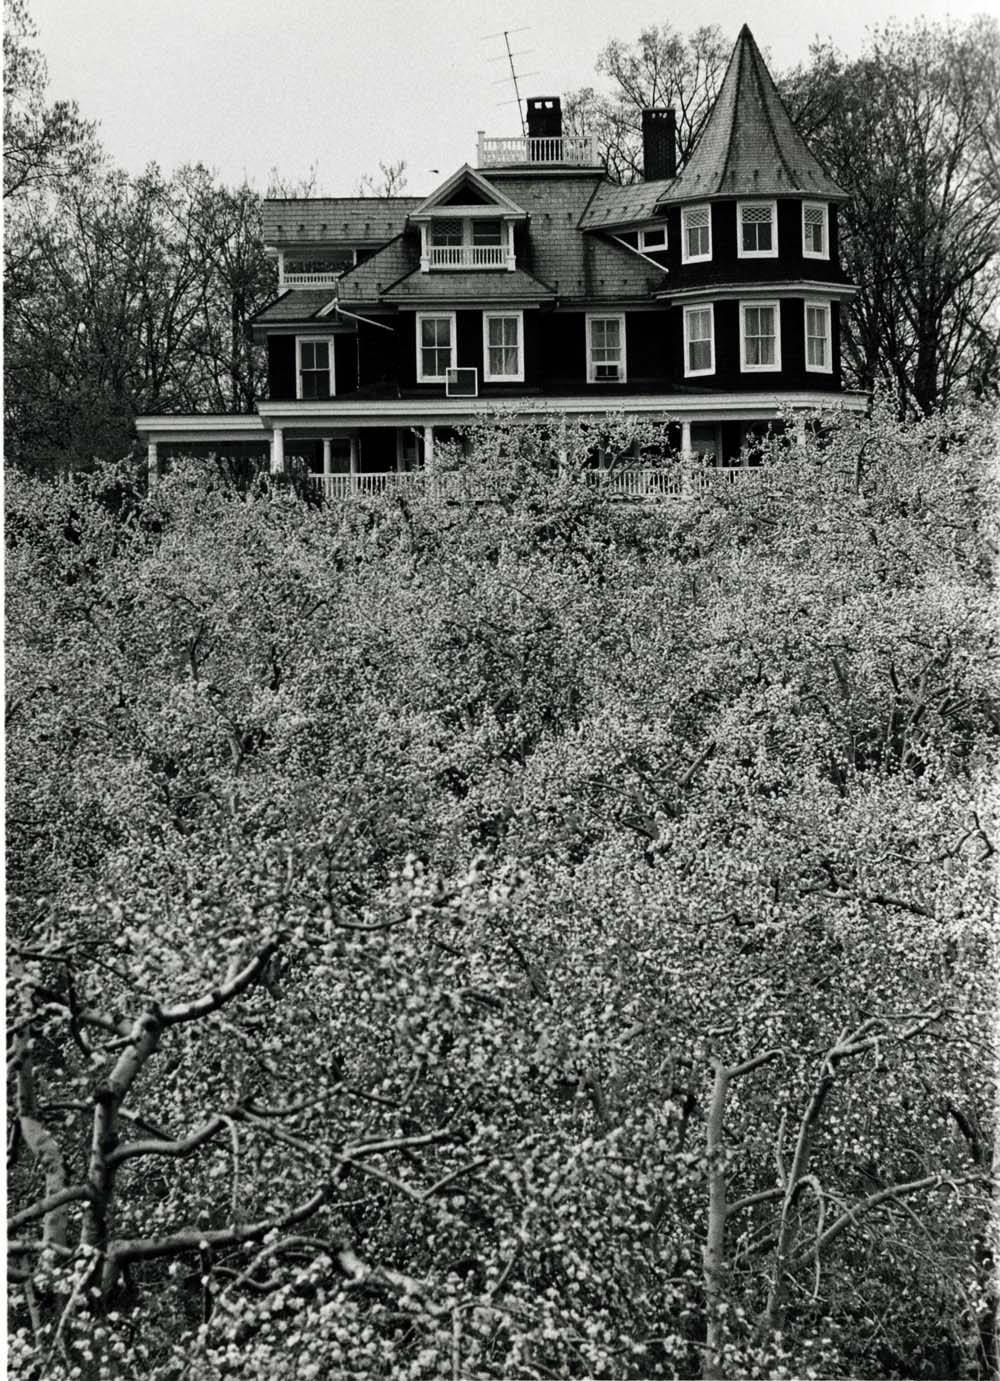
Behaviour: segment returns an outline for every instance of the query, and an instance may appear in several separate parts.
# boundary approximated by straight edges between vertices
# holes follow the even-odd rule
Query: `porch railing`
[[[316,273],[299,273],[286,271],[280,275],[280,281],[279,286],[284,287],[296,286],[303,287],[321,286],[323,287],[335,285],[341,276],[341,271],[332,271]]]
[[[505,266],[507,257],[506,247],[499,245],[431,245],[431,266],[439,268],[492,267],[501,268]]]
[[[482,132],[477,141],[477,166],[485,167],[524,163],[556,163],[593,166],[598,164],[596,137],[587,135],[566,135],[559,137],[528,137],[486,138]]]
[[[636,500],[686,499],[725,485],[752,483],[765,472],[752,467],[694,467],[673,465],[661,467],[640,467],[621,469],[597,469],[585,472],[588,483],[615,497]],[[346,474],[312,474],[308,476],[309,486],[331,499],[342,500],[394,492],[439,501],[466,498],[488,498],[490,486],[477,481],[471,473],[417,471]]]

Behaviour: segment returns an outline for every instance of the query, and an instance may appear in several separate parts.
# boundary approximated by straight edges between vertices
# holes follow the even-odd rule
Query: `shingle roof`
[[[383,242],[402,232],[408,215],[422,203],[422,197],[356,197],[350,198],[266,199],[263,203],[263,239],[266,244],[281,245],[331,243]]]
[[[848,195],[827,174],[795,128],[750,31],[746,24],[741,29],[716,102],[685,166],[660,199],[661,203],[724,195],[753,195],[810,194],[845,201]]]
[[[669,190],[673,179],[662,179],[636,183],[625,186],[604,182],[598,187],[593,199],[581,218],[580,225],[582,229],[593,229],[614,226],[623,226],[652,218],[657,204]]]
[[[523,270],[488,272],[471,271],[467,272],[441,271],[424,274],[417,269],[383,294],[384,300],[392,302],[415,301],[445,304],[450,301],[472,300],[484,303],[550,299],[555,297],[554,289]]]
[[[579,228],[581,219],[597,190],[605,181],[601,172],[588,177],[542,176],[492,176],[529,215],[529,250],[523,267],[556,290],[561,301],[644,300],[664,283],[665,275],[627,249],[599,235],[583,235]]]
[[[296,322],[310,320],[334,298],[335,288],[331,286],[323,289],[288,289],[277,299],[257,312],[251,320],[255,323]]]
[[[387,288],[419,267],[419,241],[414,236],[398,235],[359,265],[343,274],[337,283],[337,294],[343,301],[370,302],[377,301]]]

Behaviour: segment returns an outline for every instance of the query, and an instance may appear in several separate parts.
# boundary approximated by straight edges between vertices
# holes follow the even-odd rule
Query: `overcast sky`
[[[375,172],[379,161],[407,160],[408,192],[424,194],[464,161],[474,162],[477,129],[496,135],[519,133],[502,34],[508,28],[515,51],[522,95],[553,95],[600,82],[593,71],[597,54],[611,36],[632,41],[643,27],[669,20],[681,31],[715,21],[733,39],[744,20],[777,71],[804,59],[817,33],[852,54],[862,46],[866,26],[892,18],[966,18],[996,8],[997,0],[803,0],[765,5],[748,0],[707,0],[682,14],[655,0],[617,0],[605,5],[546,0],[280,0],[28,0],[50,71],[50,96],[77,99],[83,115],[98,120],[102,142],[114,161],[135,173],[152,160],[168,171],[183,163],[201,161],[230,182],[248,178],[262,189],[273,166],[289,179],[303,178],[315,164],[319,193],[351,196],[362,173]]]

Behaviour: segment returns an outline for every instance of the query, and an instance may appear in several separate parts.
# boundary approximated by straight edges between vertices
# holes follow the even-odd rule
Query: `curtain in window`
[[[489,354],[488,367],[491,376],[516,376],[520,373],[519,348],[519,318],[514,316],[495,317],[488,318],[488,348]]]
[[[745,365],[750,366],[767,366],[776,364],[776,328],[774,307],[748,307],[744,309],[745,353]]]

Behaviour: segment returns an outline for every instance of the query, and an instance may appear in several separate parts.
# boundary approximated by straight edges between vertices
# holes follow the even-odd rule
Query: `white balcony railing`
[[[596,137],[592,136],[565,135],[560,137],[529,137],[487,138],[480,132],[477,147],[477,159],[479,167],[486,167],[525,163],[554,163],[593,166],[598,164]]]
[[[335,285],[340,277],[342,272],[307,273],[285,272],[280,275],[279,287],[325,287]]]
[[[617,497],[636,500],[686,499],[724,485],[750,482],[768,472],[755,468],[674,465],[617,469],[598,469],[586,472],[587,482]],[[488,485],[477,484],[475,477],[468,473],[440,472],[416,471],[394,471],[353,474],[310,474],[308,484],[328,498],[338,500],[396,492],[439,501],[452,499],[488,497]]]
[[[504,268],[507,262],[507,249],[500,245],[459,245],[449,246],[431,245],[431,266],[437,268]]]

